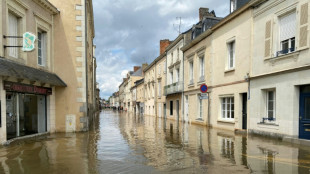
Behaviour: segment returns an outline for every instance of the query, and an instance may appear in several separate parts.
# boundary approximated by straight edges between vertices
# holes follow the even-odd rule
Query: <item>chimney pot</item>
[[[160,55],[165,52],[166,49],[170,44],[172,42],[167,39],[163,39],[165,40],[160,40]]]

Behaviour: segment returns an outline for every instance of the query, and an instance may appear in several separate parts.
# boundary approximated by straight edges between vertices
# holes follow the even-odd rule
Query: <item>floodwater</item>
[[[192,125],[151,117],[142,117],[109,110],[105,110],[95,117],[89,132],[85,133],[55,134],[36,140],[29,141],[0,148],[0,173],[21,173],[42,174],[55,173],[59,174],[110,173],[215,173],[221,174],[246,173],[301,173],[310,174],[310,147],[293,145],[278,140],[252,136],[236,135],[232,132],[214,129],[208,129],[203,126]]]

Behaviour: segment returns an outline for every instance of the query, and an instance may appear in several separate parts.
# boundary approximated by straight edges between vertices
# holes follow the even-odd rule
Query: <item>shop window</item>
[[[277,52],[277,56],[281,55],[282,54],[287,54],[295,51],[295,44],[296,26],[296,13],[294,12],[281,17],[280,17],[279,21],[280,37],[280,51]]]
[[[47,52],[47,33],[43,31],[39,31],[38,34],[37,38],[38,40],[38,65],[43,66],[45,66],[46,62]]]
[[[221,100],[222,108],[221,106],[222,114],[222,118],[225,119],[234,119],[234,97],[224,97],[226,98],[222,98]]]

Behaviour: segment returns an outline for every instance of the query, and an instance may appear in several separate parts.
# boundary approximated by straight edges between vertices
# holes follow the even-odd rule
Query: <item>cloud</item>
[[[179,35],[177,30],[179,22],[175,17],[182,17],[181,33],[187,30],[194,24],[198,22],[198,9],[201,7],[207,7],[211,10],[215,10],[217,16],[224,16],[228,14],[229,10],[229,3],[227,0],[223,1],[199,0],[192,1],[190,0],[172,0],[168,1],[164,0],[132,0],[128,1],[120,0],[93,0],[96,36],[94,42],[97,47],[96,51],[97,65],[97,81],[100,85],[100,96],[107,99],[113,92],[118,91],[118,86],[122,81],[125,72],[132,69],[133,66],[140,65],[145,62],[150,63],[159,55],[159,41],[162,39],[168,39],[173,40]]]

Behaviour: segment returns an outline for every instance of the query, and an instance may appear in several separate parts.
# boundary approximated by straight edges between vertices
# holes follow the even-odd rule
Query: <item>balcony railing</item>
[[[164,88],[164,95],[166,96],[170,94],[172,94],[179,93],[183,91],[183,82],[180,81],[166,86]]]

